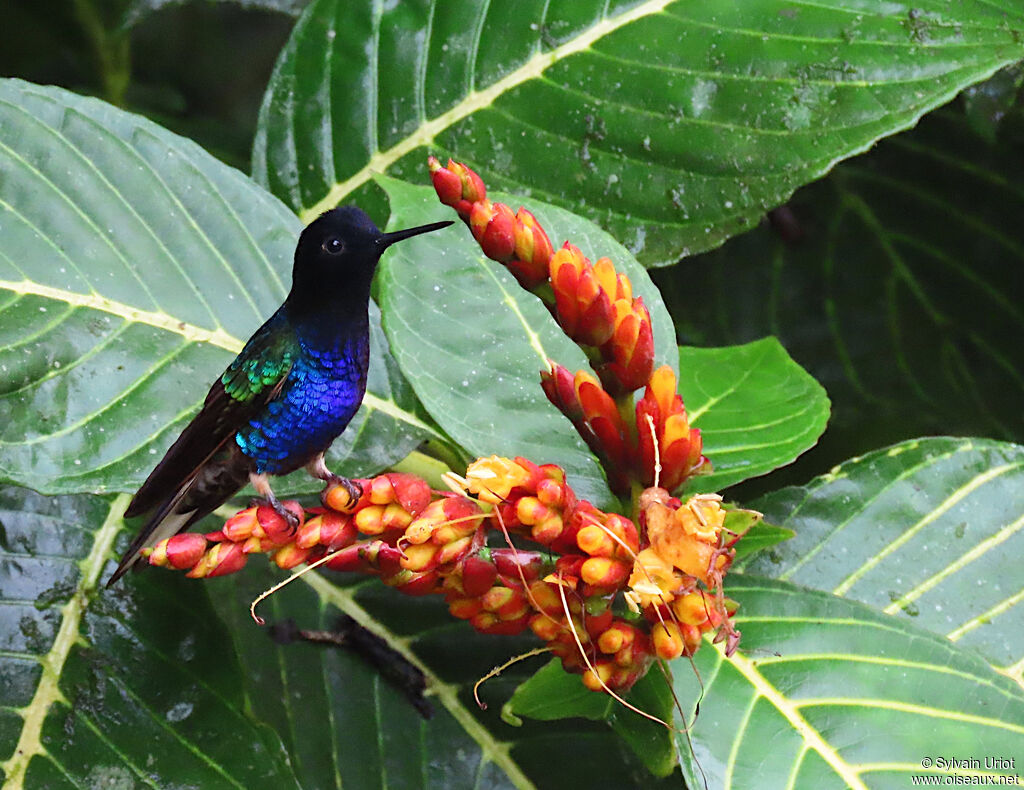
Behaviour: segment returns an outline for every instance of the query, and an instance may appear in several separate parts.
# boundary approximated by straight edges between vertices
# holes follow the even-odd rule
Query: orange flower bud
[[[608,654],[616,654],[630,647],[635,640],[636,630],[627,624],[620,621],[614,623],[598,637],[597,643],[600,650]]]
[[[472,536],[468,536],[450,542],[439,548],[437,556],[437,565],[447,565],[456,562],[464,556],[471,548],[473,544],[473,540]]]
[[[449,601],[449,611],[455,617],[459,619],[467,620],[478,614],[483,609],[478,599],[474,598],[458,598]]]
[[[652,629],[651,636],[654,650],[657,656],[665,660],[672,660],[682,655],[684,651],[684,644],[683,637],[678,626],[672,622],[656,623]]]
[[[583,562],[580,571],[580,575],[584,582],[593,586],[606,589],[615,589],[619,587],[626,581],[630,574],[630,567],[625,563],[605,557],[590,557]]]
[[[251,536],[254,530],[258,525],[257,514],[258,506],[253,506],[240,511],[226,521],[222,530],[223,534],[229,541],[240,542]]]
[[[614,330],[610,338],[602,347],[602,356],[609,361],[602,368],[602,379],[608,388],[616,394],[630,392],[644,385],[652,375],[654,358],[653,331],[649,314],[641,298],[637,297],[630,303],[623,299],[614,302]]]
[[[336,484],[329,487],[323,492],[322,497],[323,504],[332,510],[342,513],[349,513],[354,510],[358,503],[365,500],[366,494],[365,489],[363,497],[356,501],[353,501],[352,496],[347,487],[341,484]]]
[[[514,229],[514,259],[508,262],[507,266],[522,287],[531,290],[547,280],[549,275],[549,263],[554,250],[549,238],[532,213],[521,206],[516,215],[516,223]]]
[[[306,548],[307,549],[300,548],[294,543],[289,543],[274,552],[272,556],[273,562],[279,567],[286,570],[293,568],[306,561],[307,557],[311,554],[312,549]]]
[[[295,541],[296,546],[300,548],[311,548],[318,545],[324,546],[330,551],[336,550],[355,541],[358,533],[352,517],[332,510],[327,510],[307,521],[298,531]]]
[[[707,621],[712,608],[711,602],[706,601],[701,591],[682,596],[672,602],[672,609],[676,616],[682,623],[699,626]]]
[[[363,534],[368,535],[377,535],[381,534],[386,530],[383,522],[384,506],[380,505],[370,505],[357,511],[354,516],[353,521],[358,531]]]
[[[421,571],[428,570],[436,566],[436,556],[439,550],[437,546],[429,542],[418,545],[410,545],[405,547],[404,556],[401,560],[401,568],[413,571]]]
[[[602,660],[592,664],[593,669],[589,668],[582,674],[582,682],[590,691],[603,691],[605,687],[611,685],[612,676],[614,672],[614,668],[611,662]]]
[[[577,547],[592,557],[611,557],[615,551],[616,543],[603,527],[595,524],[591,524],[581,528],[576,536]]]
[[[576,342],[587,345],[603,345],[611,339],[614,329],[614,310],[608,293],[603,290],[593,267],[577,248],[567,242],[563,248],[554,253],[549,264],[551,282],[555,297],[557,319],[564,332]]]

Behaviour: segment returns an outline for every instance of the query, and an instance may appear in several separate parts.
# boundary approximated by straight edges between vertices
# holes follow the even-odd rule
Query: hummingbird
[[[452,225],[448,220],[384,234],[363,211],[351,205],[324,212],[301,232],[295,251],[291,290],[281,306],[252,336],[220,378],[213,383],[199,413],[180,434],[134,496],[124,513],[125,519],[152,512],[108,581],[108,587],[143,559],[141,551],[185,529],[221,505],[249,481],[265,501],[295,527],[298,519],[275,498],[268,478],[305,467],[312,476],[331,484],[342,484],[354,502],[361,494],[358,485],[327,470],[323,454],[351,421],[363,399],[366,387],[369,352],[368,304],[372,279],[382,253],[395,242]]]

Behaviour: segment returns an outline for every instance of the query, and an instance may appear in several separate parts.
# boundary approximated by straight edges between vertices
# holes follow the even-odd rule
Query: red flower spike
[[[485,199],[474,203],[470,216],[470,227],[475,238],[486,256],[501,263],[505,263],[511,260],[515,249],[515,233],[516,219],[510,208],[506,204],[496,203]]]
[[[193,567],[200,559],[207,550],[207,540],[205,536],[195,533],[182,533],[161,541],[154,546],[148,557],[148,561],[151,565],[181,570]]]

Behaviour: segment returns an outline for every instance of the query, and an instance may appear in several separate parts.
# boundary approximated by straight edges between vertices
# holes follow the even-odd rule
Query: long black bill
[[[441,229],[453,224],[453,221],[448,220],[424,225],[412,228],[386,233],[381,236],[378,244],[381,250],[385,249],[389,246],[399,241],[421,234]]]

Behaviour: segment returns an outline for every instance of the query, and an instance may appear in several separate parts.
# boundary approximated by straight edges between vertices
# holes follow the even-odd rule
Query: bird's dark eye
[[[338,237],[329,237],[322,243],[322,249],[329,254],[334,255],[340,254],[344,249],[344,244]]]

